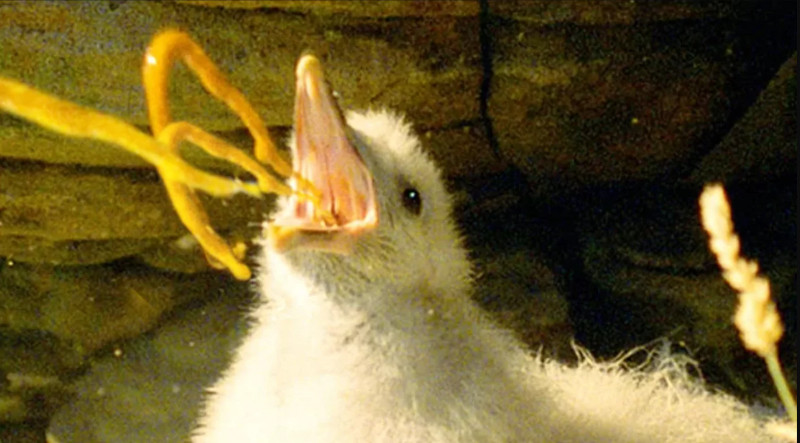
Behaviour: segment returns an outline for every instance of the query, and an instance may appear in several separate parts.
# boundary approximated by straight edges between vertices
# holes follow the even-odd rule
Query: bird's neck
[[[322,417],[336,417],[349,425],[375,431],[367,441],[386,430],[372,429],[380,423],[393,423],[399,436],[411,431],[399,429],[407,425],[424,435],[433,435],[432,430],[453,430],[437,441],[454,441],[466,434],[476,441],[523,441],[537,422],[526,412],[547,403],[538,394],[542,387],[528,384],[520,371],[532,363],[526,350],[486,320],[463,292],[448,294],[421,286],[409,289],[380,283],[360,292],[330,294],[333,287],[305,275],[283,256],[266,251],[260,285],[264,302],[253,314],[255,324],[239,351],[231,373],[236,375],[231,383],[241,383],[245,392],[267,392],[263,406],[280,419],[295,410]],[[357,302],[347,302],[348,297],[360,297]],[[411,298],[407,290],[416,291]]]
[[[290,359],[312,365],[315,360],[331,371],[335,365],[341,365],[340,370],[349,371],[352,365],[362,368],[378,367],[391,368],[407,380],[425,380],[424,385],[445,384],[451,393],[465,381],[481,377],[505,378],[507,368],[500,363],[527,353],[513,340],[491,324],[463,291],[448,293],[446,288],[432,288],[422,285],[403,287],[391,282],[373,282],[369,285],[349,287],[334,276],[329,279],[341,282],[332,285],[306,275],[282,255],[266,253],[268,271],[262,283],[266,303],[262,310],[263,327],[275,329],[278,340],[287,342],[279,348],[289,355],[276,356],[284,362]],[[441,392],[442,386],[430,386],[431,390]],[[486,358],[500,354],[500,359]]]

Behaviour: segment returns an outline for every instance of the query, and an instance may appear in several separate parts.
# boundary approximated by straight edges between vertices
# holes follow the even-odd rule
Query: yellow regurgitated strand
[[[117,145],[139,156],[157,168],[173,205],[182,222],[198,241],[212,265],[225,267],[239,280],[249,279],[252,273],[242,261],[245,249],[243,242],[232,247],[215,232],[196,194],[198,190],[217,197],[228,197],[240,192],[260,198],[264,193],[291,194],[319,205],[319,192],[306,180],[292,173],[291,167],[278,153],[262,120],[240,92],[230,84],[197,44],[187,34],[173,30],[167,30],[156,35],[147,50],[142,69],[150,123],[155,138],[148,136],[129,124],[114,117],[56,98],[16,81],[0,77],[0,109],[67,136],[90,138]],[[208,92],[225,103],[243,121],[255,140],[254,154],[258,160],[267,163],[280,177],[293,177],[297,186],[297,191],[273,176],[260,164],[236,148],[196,126],[186,122],[171,122],[167,97],[167,87],[170,69],[177,59],[182,60],[198,77]],[[228,161],[241,167],[256,178],[257,185],[201,171],[185,162],[179,155],[178,148],[182,140],[194,143],[211,155]]]
[[[155,139],[143,133],[133,126],[114,117],[56,98],[17,81],[0,77],[0,108],[6,111],[58,133],[69,136],[95,139],[117,145],[139,156],[151,164],[165,166],[165,170],[189,186],[217,197],[228,197],[240,192],[255,196],[262,195],[257,185],[232,180],[196,169],[174,153],[164,149]]]

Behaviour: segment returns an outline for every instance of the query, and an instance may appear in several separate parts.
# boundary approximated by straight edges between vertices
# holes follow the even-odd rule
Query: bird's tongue
[[[314,185],[320,192],[320,211],[311,203],[292,196],[289,205],[270,225],[268,236],[273,247],[282,250],[301,247],[326,250],[334,252],[347,252],[358,233],[373,228],[377,222],[377,214],[372,176],[348,138],[347,129],[340,111],[324,79],[320,63],[314,56],[306,55],[299,60],[296,71],[296,94],[294,124],[295,134],[295,144],[293,150],[293,171]]]

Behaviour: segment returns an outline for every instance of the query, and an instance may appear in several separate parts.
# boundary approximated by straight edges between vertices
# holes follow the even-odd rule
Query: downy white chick
[[[266,227],[257,286],[262,302],[252,313],[253,327],[236,354],[232,365],[212,388],[193,442],[540,442],[765,441],[758,424],[734,400],[705,394],[689,395],[646,378],[627,378],[618,371],[584,365],[581,370],[535,359],[521,343],[491,322],[470,299],[471,267],[451,216],[451,201],[438,171],[403,118],[388,112],[347,113],[346,123],[323,79],[319,61],[307,55],[298,62],[294,137],[291,143],[295,169],[323,191],[323,204],[334,215],[335,223],[323,222],[310,205],[289,197],[281,199],[275,218]]]

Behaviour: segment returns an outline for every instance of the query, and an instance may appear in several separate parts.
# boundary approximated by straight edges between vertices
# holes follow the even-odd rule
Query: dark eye
[[[405,209],[415,215],[419,215],[421,211],[422,202],[420,193],[416,189],[412,188],[408,188],[403,191],[402,196],[402,203]]]

